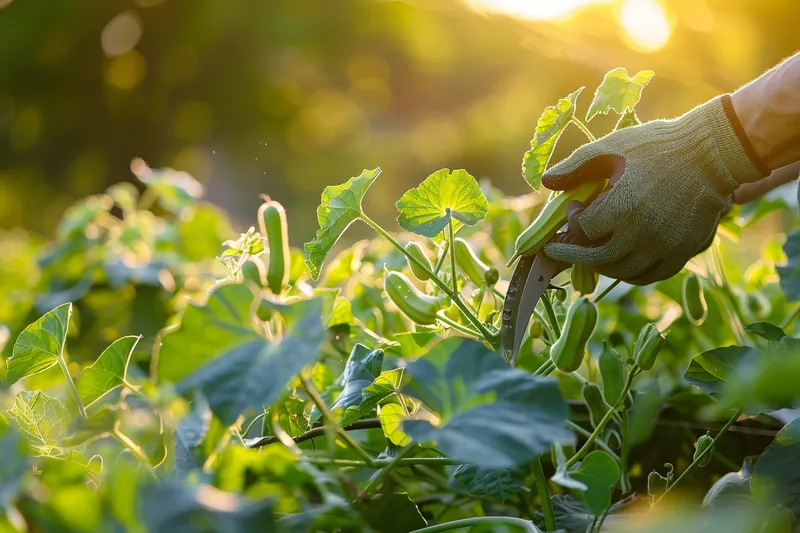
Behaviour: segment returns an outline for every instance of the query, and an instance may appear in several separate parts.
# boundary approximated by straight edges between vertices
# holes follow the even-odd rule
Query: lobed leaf
[[[502,502],[514,496],[522,487],[526,478],[530,473],[530,466],[526,465],[508,469],[491,469],[483,468],[473,465],[465,464],[458,466],[454,472],[449,484],[452,487],[474,495],[487,497]]]
[[[47,370],[57,364],[62,360],[72,309],[72,303],[65,303],[46,313],[35,322],[26,327],[19,336],[13,347],[12,357],[8,358],[6,380],[8,384],[13,384],[25,377]]]
[[[17,394],[12,409],[2,412],[11,425],[20,430],[23,434],[40,453],[47,454],[57,447],[66,430],[69,420],[69,414],[63,402],[40,391],[22,391]]]
[[[789,506],[796,513],[800,512],[800,477],[797,469],[800,452],[800,418],[788,424],[782,429],[756,462],[750,485],[752,494],[755,499],[772,504],[780,503]]]
[[[449,172],[449,169],[440,169],[426,178],[421,185],[406,192],[396,204],[400,214],[397,221],[406,230],[431,238],[438,236],[452,219],[461,223],[471,226],[484,219],[488,211],[488,202],[474,177],[462,169]]]
[[[311,274],[312,279],[316,280],[319,276],[322,265],[331,249],[343,233],[352,223],[363,215],[362,200],[369,188],[382,171],[379,167],[371,170],[364,170],[359,176],[351,178],[345,184],[326,187],[322,194],[321,203],[317,210],[317,217],[320,228],[317,232],[313,240],[305,244],[305,262]]]
[[[411,437],[402,429],[403,423],[409,418],[402,406],[393,403],[384,405],[379,409],[379,418],[384,435],[396,446],[407,446],[411,441]]]
[[[399,390],[403,375],[403,369],[399,368],[383,372],[369,385],[361,391],[361,402],[357,405],[349,406],[346,410],[339,425],[346,426],[367,416],[382,401]]]
[[[590,453],[584,457],[577,469],[569,473],[572,478],[586,486],[586,490],[577,494],[578,499],[582,501],[590,511],[596,515],[602,514],[611,504],[612,489],[619,479],[620,475],[620,468],[616,461],[607,453],[599,450]]]
[[[558,139],[575,114],[576,100],[584,88],[580,88],[566,97],[559,100],[557,104],[546,108],[538,120],[534,136],[530,143],[532,148],[523,155],[522,169],[523,177],[534,190],[538,192],[543,173],[546,169]]]
[[[596,89],[594,97],[586,116],[586,121],[590,120],[599,113],[606,114],[612,110],[620,114],[633,109],[639,101],[643,88],[647,86],[655,73],[651,70],[644,70],[639,72],[631,78],[625,68],[619,67],[607,72],[600,86]]]
[[[84,369],[77,384],[78,393],[87,408],[96,401],[112,390],[123,385],[127,379],[127,370],[131,355],[141,337],[137,336],[127,336],[117,340],[104,350],[97,360],[90,366]]]
[[[700,388],[710,394],[719,394],[723,383],[730,381],[734,374],[738,365],[745,359],[753,357],[757,352],[751,347],[729,346],[717,348],[701,353],[693,358],[684,374],[684,380]]]

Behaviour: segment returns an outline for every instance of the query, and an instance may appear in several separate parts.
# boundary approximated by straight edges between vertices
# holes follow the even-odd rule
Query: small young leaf
[[[633,78],[629,77],[626,69],[621,66],[608,72],[600,86],[596,89],[594,98],[586,115],[586,121],[590,120],[599,113],[606,114],[612,109],[621,115],[628,110],[633,109],[640,99],[642,90],[650,81],[655,74],[653,70],[645,70],[638,72]]]
[[[62,359],[70,317],[72,312],[72,303],[65,303],[48,312],[35,322],[24,329],[14,345],[12,357],[7,360],[7,384],[13,384],[25,377],[47,370],[57,364]]]
[[[368,386],[361,391],[362,400],[357,406],[351,406],[347,408],[340,422],[340,425],[346,426],[366,416],[383,400],[399,390],[402,379],[404,369],[400,368],[383,372]]]
[[[402,430],[402,424],[408,418],[401,405],[395,404],[386,404],[379,409],[379,417],[384,434],[392,443],[398,446],[407,446],[411,441],[411,437]]]
[[[320,228],[317,232],[313,240],[305,244],[306,264],[314,281],[319,277],[321,266],[331,249],[346,229],[363,214],[362,205],[362,200],[371,185],[381,172],[380,167],[372,170],[364,170],[359,176],[351,178],[345,184],[326,187],[322,194],[321,203],[317,210],[317,216]]]
[[[49,454],[50,450],[57,446],[67,427],[69,420],[69,414],[63,402],[40,391],[22,391],[16,395],[14,406],[9,410],[2,412],[9,422],[23,433],[37,450],[44,454]]]
[[[546,108],[538,120],[534,136],[530,143],[532,148],[524,154],[522,165],[523,177],[534,190],[538,191],[542,176],[547,166],[557,141],[563,131],[575,114],[576,102],[583,88],[581,88],[559,100],[557,104]]]
[[[83,371],[77,384],[78,393],[86,408],[113,389],[123,385],[127,378],[127,370],[131,355],[141,336],[126,336],[116,341],[106,348],[95,362]]]
[[[588,508],[596,515],[603,513],[611,504],[611,490],[616,483],[620,476],[620,469],[614,458],[602,451],[594,451],[584,457],[577,470],[570,472],[570,476],[577,481],[584,483],[587,487],[586,491],[577,494],[578,499],[583,501]]]
[[[446,169],[440,169],[427,177],[419,187],[407,191],[395,205],[401,213],[397,220],[403,228],[409,231],[432,238],[440,234],[452,218],[464,224],[471,226],[484,219],[488,211],[488,202],[474,177],[464,170],[455,170],[451,173]]]
[[[614,129],[615,131],[638,125],[642,124],[641,123],[636,115],[635,110],[631,108],[624,112],[617,123]]]

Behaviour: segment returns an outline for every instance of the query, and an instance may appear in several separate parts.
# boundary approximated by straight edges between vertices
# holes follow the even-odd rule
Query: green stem
[[[323,457],[309,457],[308,461],[315,464],[344,467],[367,468],[382,468],[394,462],[396,459],[373,459],[369,465],[366,461],[349,459],[334,459]],[[456,460],[442,457],[415,457],[413,458],[402,458],[395,463],[395,467],[400,466],[425,465],[450,466],[463,464],[463,461]]]
[[[620,485],[621,492],[625,494],[629,493],[632,489],[630,482],[628,471],[628,459],[630,450],[629,427],[629,416],[627,411],[623,411],[622,416],[621,430],[622,436],[622,445],[620,453],[620,459],[619,463],[621,472]]]
[[[440,270],[443,265],[444,261],[448,254],[449,246],[449,241],[444,241],[438,257],[434,268],[434,272],[437,276]]]
[[[556,339],[561,336],[561,332],[555,312],[551,302],[550,295],[545,291],[543,294],[541,301],[542,301],[548,318],[552,329],[556,336]]]
[[[451,215],[448,222],[449,235],[449,239],[448,239],[450,251],[451,274],[453,289],[453,293],[458,294],[459,293],[458,286],[458,279],[456,267],[456,263],[454,241],[454,235],[453,220]]]
[[[544,473],[540,458],[537,458],[533,463],[532,467],[535,485],[540,497],[545,518],[546,528],[547,531],[557,531],[554,513],[547,484],[547,480]]]
[[[395,456],[388,465],[385,466],[370,479],[363,491],[364,494],[369,494],[382,483],[386,476],[391,472],[393,468],[397,466],[404,456],[411,452],[414,448],[414,446],[408,446],[399,450],[398,450]]]
[[[555,364],[552,360],[548,358],[549,359],[538,368],[534,371],[533,375],[539,376],[541,377],[545,377],[551,374],[555,369]]]
[[[586,442],[577,453],[568,460],[566,464],[567,469],[571,468],[578,461],[590,450],[595,441],[604,429],[608,422],[612,419],[617,408],[626,396],[632,385],[634,377],[638,374],[635,367],[629,374],[622,392],[620,396],[613,406],[608,410]]]
[[[161,483],[150,462],[144,451],[132,440],[126,435],[120,431],[116,424],[112,430],[112,434],[115,438],[118,441],[130,451],[145,467],[145,468],[155,481],[160,485]]]
[[[437,313],[437,319],[453,329],[454,329],[460,332],[477,338],[481,337],[480,333],[468,327],[458,323],[454,321],[441,313]]]
[[[500,525],[513,526],[521,529],[527,533],[541,533],[539,529],[534,526],[532,522],[519,518],[500,516],[495,517],[478,517],[462,519],[414,530],[410,533],[435,533],[476,526],[485,525],[491,526],[494,525]]]
[[[600,448],[608,454],[618,462],[621,462],[621,458],[608,446],[608,444],[601,439],[596,439],[596,442],[599,448]],[[575,423],[570,420],[566,420],[566,425],[572,429],[577,433],[587,438],[591,436],[590,432],[585,429],[579,425]]]
[[[743,410],[737,410],[716,435],[711,444],[702,452],[693,461],[681,474],[673,483],[668,486],[666,491],[655,501],[651,507],[651,510],[676,486],[702,461],[704,457],[714,449],[717,443],[721,438],[743,413]]]
[[[789,315],[787,319],[785,319],[781,326],[782,330],[788,328],[791,323],[800,316],[800,305],[798,305],[793,312]]]
[[[88,417],[85,408],[77,390],[76,386],[71,376],[65,360],[64,360],[62,355],[57,358],[67,382],[75,399],[80,414],[85,421]],[[62,353],[63,351],[63,345],[62,347]]]
[[[349,433],[341,428],[335,420],[325,404],[319,393],[311,382],[306,378],[300,375],[300,382],[303,388],[312,400],[321,413],[326,425],[330,427],[359,455],[368,466],[373,467],[374,461],[370,455],[356,442]]]
[[[244,430],[241,434],[246,437],[249,433],[255,423],[262,419],[266,416],[266,410],[259,415],[255,417],[254,418],[248,425]],[[263,432],[262,435],[263,437]]]
[[[575,125],[586,135],[590,142],[596,141],[596,138],[582,121],[573,116],[570,120]]]
[[[453,291],[446,283],[423,262],[404,248],[396,239],[379,225],[362,213],[362,220],[375,230],[378,233],[385,238],[407,257],[411,261],[428,274],[431,280],[435,284],[452,299],[453,302],[475,327],[486,341],[493,345],[497,345],[499,341],[499,335],[488,330],[480,320],[463,301],[458,293]]]
[[[600,301],[612,290],[620,283],[621,283],[621,280],[615,280],[597,296],[595,297],[594,302],[596,303]]]

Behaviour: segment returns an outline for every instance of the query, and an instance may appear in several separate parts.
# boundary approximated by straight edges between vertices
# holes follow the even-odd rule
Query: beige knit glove
[[[640,285],[666,279],[679,272],[689,259],[707,247],[713,239],[720,216],[730,201],[729,196],[741,184],[758,180],[769,173],[751,146],[733,110],[729,95],[722,95],[673,120],[659,120],[617,131],[578,149],[569,157],[544,173],[543,183],[547,188],[558,190],[570,189],[588,180],[609,179],[613,186],[584,209],[572,207],[569,225],[570,243],[550,243],[543,249],[552,258],[571,263],[583,263],[602,275]]]

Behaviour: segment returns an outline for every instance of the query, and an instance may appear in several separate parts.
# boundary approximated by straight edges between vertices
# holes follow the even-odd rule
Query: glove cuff
[[[730,95],[726,94],[708,101],[686,115],[695,115],[703,121],[709,129],[718,153],[717,156],[727,176],[725,181],[729,182],[730,192],[745,183],[757,181],[770,174],[770,170],[763,162],[754,149],[734,111]]]

